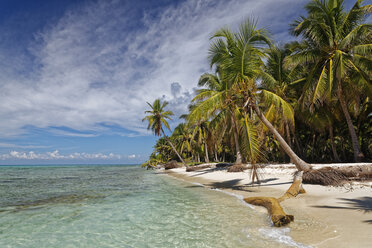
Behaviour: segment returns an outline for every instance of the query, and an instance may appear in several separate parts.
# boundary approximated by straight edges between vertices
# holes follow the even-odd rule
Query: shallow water
[[[157,247],[161,248],[174,247],[295,247],[304,247],[295,242],[287,235],[289,229],[271,228],[267,215],[245,205],[237,198],[218,191],[209,190],[200,186],[177,180],[165,175],[158,175],[153,172],[144,170],[136,166],[18,166],[0,167],[0,247],[56,247]]]

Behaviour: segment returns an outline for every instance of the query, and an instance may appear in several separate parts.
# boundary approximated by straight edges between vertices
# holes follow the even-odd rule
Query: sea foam
[[[311,247],[295,241],[289,236],[290,228],[281,228],[270,227],[266,228],[260,228],[259,231],[263,236],[272,240],[274,240],[280,243],[282,243],[293,247],[304,248],[311,248]]]

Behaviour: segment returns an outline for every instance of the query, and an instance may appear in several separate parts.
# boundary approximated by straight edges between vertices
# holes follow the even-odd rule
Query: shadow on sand
[[[320,205],[316,205],[312,207],[320,208],[337,209],[342,209],[357,210],[362,211],[366,213],[372,212],[372,197],[361,197],[359,198],[353,198],[355,199],[347,198],[339,198],[337,199],[341,200],[340,204],[348,205],[346,206],[338,206]],[[365,223],[372,224],[372,220],[365,220],[367,221],[362,221]]]
[[[340,202],[340,203],[348,205],[343,207],[339,206],[318,205],[313,207],[321,208],[340,209],[344,209],[359,210],[363,211],[367,213],[372,211],[372,197],[362,197],[353,199],[345,198],[337,198],[343,202]]]

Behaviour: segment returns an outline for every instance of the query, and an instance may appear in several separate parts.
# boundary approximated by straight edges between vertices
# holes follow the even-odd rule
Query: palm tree
[[[263,101],[267,104],[273,104],[276,108],[280,109],[287,118],[293,118],[293,111],[289,104],[283,99],[275,93],[264,90],[259,90],[257,84],[257,80],[262,71],[263,63],[261,59],[264,55],[263,48],[272,45],[264,29],[256,29],[256,23],[248,20],[241,25],[238,33],[233,33],[228,29],[224,28],[216,32],[212,37],[213,41],[209,51],[209,57],[211,66],[216,66],[224,71],[224,79],[230,84],[228,90],[232,90],[236,99],[233,104],[240,106],[240,110],[244,118],[245,126],[248,140],[250,145],[249,150],[251,159],[260,155],[259,144],[256,142],[254,128],[250,125],[254,124],[247,117],[253,118],[253,112],[274,135],[283,149],[289,156],[295,164],[298,170],[308,171],[312,167],[296,155],[279,133],[267,119],[260,110],[259,103]]]
[[[285,59],[290,53],[290,49],[287,47],[278,47],[272,46],[267,52],[267,61],[264,68],[260,76],[262,80],[260,88],[274,93],[290,104],[288,107],[288,111],[294,112],[291,105],[297,105],[297,97],[296,92],[292,87],[305,79],[301,77],[301,71],[296,67],[290,70],[284,66]],[[281,134],[286,137],[289,146],[292,146],[292,135],[295,141],[294,124],[294,115],[292,114],[287,115],[283,111],[286,109],[277,109],[274,104],[269,104],[265,117],[272,123],[276,122]]]
[[[180,123],[174,130],[171,137],[176,143],[176,147],[179,151],[181,155],[185,152],[186,152],[186,156],[187,158],[187,154],[192,152],[191,145],[192,147],[192,130],[184,123]]]
[[[169,131],[170,129],[169,125],[168,123],[166,119],[167,119],[171,120],[170,116],[172,116],[173,112],[164,110],[168,103],[166,100],[162,104],[160,99],[156,99],[153,103],[154,104],[146,103],[150,106],[151,110],[149,111],[145,111],[145,113],[150,115],[145,117],[142,121],[148,120],[148,128],[146,129],[151,129],[156,136],[160,136],[161,133],[168,142],[180,160],[184,165],[186,165],[183,159],[177,151],[174,146],[170,140],[166,135],[163,129],[163,124]]]
[[[347,84],[353,84],[358,83],[352,80],[353,74],[358,74],[361,80],[359,82],[363,88],[371,94],[372,93],[370,83],[372,64],[372,33],[371,24],[361,24],[364,20],[367,14],[372,12],[372,5],[361,6],[363,0],[358,0],[354,5],[349,12],[344,12],[343,0],[331,0],[327,1],[313,0],[305,6],[308,15],[299,19],[292,24],[292,34],[303,37],[303,41],[297,44],[298,49],[294,54],[290,56],[289,64],[305,64],[310,67],[309,74],[305,87],[308,92],[312,92],[310,101],[312,110],[315,105],[323,102],[333,94],[337,95],[340,104],[347,123],[352,142],[355,162],[359,162],[364,156],[361,151],[358,139],[348,108],[348,103],[344,91]]]
[[[242,164],[242,156],[238,138],[239,128],[237,121],[236,112],[234,108],[230,103],[232,103],[231,94],[228,94],[227,88],[228,86],[226,82],[221,79],[221,74],[217,68],[216,74],[205,73],[201,76],[198,83],[198,87],[207,87],[196,90],[196,95],[192,101],[196,105],[193,105],[187,119],[190,123],[195,123],[201,120],[212,118],[211,122],[217,125],[226,122],[231,124],[233,134],[236,153],[236,164]]]
[[[193,125],[193,134],[192,136],[194,140],[196,139],[201,151],[204,152],[205,156],[204,157],[205,163],[210,163],[209,158],[208,143],[208,139],[210,135],[209,124],[209,122],[204,120],[197,122]]]

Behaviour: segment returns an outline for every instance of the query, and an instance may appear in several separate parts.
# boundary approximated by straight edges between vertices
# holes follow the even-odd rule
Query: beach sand
[[[294,215],[295,221],[289,225],[290,229],[290,236],[297,242],[316,247],[338,248],[347,247],[372,247],[372,182],[359,182],[339,187],[326,186],[303,184],[307,193],[298,195],[296,198],[288,199],[281,203],[284,210],[287,214]],[[260,186],[255,185],[251,186],[250,173],[248,169],[244,172],[232,173],[226,172],[226,169],[212,168],[191,172],[186,172],[184,168],[173,169],[168,171],[169,175],[191,182],[203,184],[205,187],[216,188],[245,197],[258,196],[268,196],[279,197],[288,189],[292,182],[292,175],[295,171],[294,164],[281,164],[279,165],[268,165],[260,171],[262,182]],[[255,206],[254,208],[262,212],[267,212],[266,208]],[[342,166],[342,164],[325,165],[316,165],[315,168],[326,166]],[[343,164],[348,166],[353,164]]]

